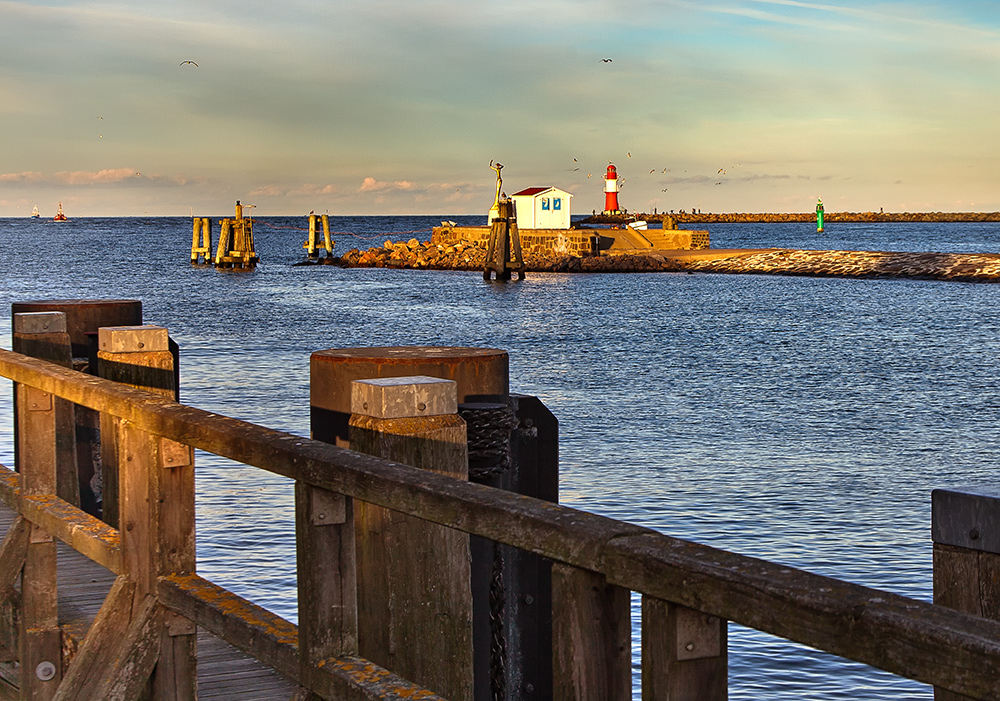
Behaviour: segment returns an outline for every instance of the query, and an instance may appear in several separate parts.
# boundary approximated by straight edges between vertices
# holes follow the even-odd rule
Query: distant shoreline
[[[671,216],[678,224],[687,223],[709,224],[718,223],[771,223],[794,222],[816,222],[816,212],[802,213],[681,213],[636,214],[625,216],[615,216],[595,215],[573,222],[577,225],[606,224],[619,224],[639,218],[651,223],[660,223],[665,216]],[[841,212],[825,211],[824,216],[825,223],[836,222],[878,223],[905,222],[1000,222],[1000,212],[904,212],[900,213],[880,212]]]

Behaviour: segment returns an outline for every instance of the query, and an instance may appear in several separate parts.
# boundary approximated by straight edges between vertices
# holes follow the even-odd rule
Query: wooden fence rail
[[[179,443],[297,480],[297,490],[314,490],[325,499],[347,497],[530,551],[553,560],[556,698],[631,699],[629,591],[643,593],[643,685],[645,698],[724,699],[727,620],[974,698],[1000,699],[1000,622],[893,594],[663,535],[650,529],[445,476],[178,404],[174,400],[0,349],[0,372],[41,402],[52,395],[118,418],[154,456]],[[144,570],[155,574],[149,608],[131,613],[132,668],[149,671],[141,641],[146,631],[174,613],[207,628],[325,698],[433,698],[430,693],[356,656],[351,638],[312,635],[309,650],[300,650],[302,629],[200,578],[182,564]],[[0,479],[0,495],[38,530],[57,537],[117,573],[126,574],[105,606],[111,617],[134,576],[120,533],[56,498],[50,489],[27,486],[8,470]],[[5,567],[6,547],[0,553],[0,576]]]

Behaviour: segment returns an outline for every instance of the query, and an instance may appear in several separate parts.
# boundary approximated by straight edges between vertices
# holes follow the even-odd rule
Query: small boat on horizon
[[[58,204],[58,209],[56,214],[53,219],[53,221],[69,221],[63,211],[61,201]]]
[[[30,216],[32,218],[40,218],[40,213],[36,204],[35,206],[34,204],[32,212]]]

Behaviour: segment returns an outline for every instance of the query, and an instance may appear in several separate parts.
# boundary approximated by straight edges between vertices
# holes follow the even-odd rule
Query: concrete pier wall
[[[519,229],[522,252],[526,255],[549,256],[570,256],[585,257],[599,254],[599,236],[595,230],[557,229]],[[484,249],[488,246],[490,228],[485,226],[477,227],[471,226],[433,227],[431,243],[436,245],[451,246],[458,244],[473,244]]]

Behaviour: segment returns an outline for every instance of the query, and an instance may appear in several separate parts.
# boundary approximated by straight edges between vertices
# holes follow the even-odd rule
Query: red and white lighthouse
[[[605,208],[602,214],[621,214],[618,202],[618,195],[619,189],[618,182],[618,178],[615,166],[609,163],[605,177]]]

